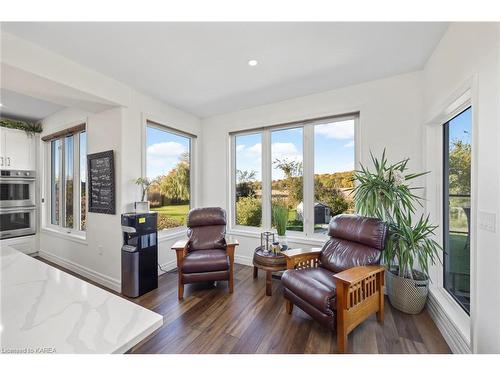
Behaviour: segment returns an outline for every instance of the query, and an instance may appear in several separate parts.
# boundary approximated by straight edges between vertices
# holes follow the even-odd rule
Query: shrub
[[[158,230],[160,230],[178,227],[183,225],[182,222],[170,217],[165,214],[159,213],[158,216]]]
[[[236,204],[236,218],[237,224],[241,225],[254,226],[261,226],[262,210],[262,204],[260,199],[252,197],[243,197],[238,200]]]
[[[153,208],[161,207],[161,202],[157,200],[151,200],[150,202],[150,206]]]

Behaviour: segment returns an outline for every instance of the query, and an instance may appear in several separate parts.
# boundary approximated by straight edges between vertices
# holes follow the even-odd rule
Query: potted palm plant
[[[414,219],[417,205],[422,205],[422,198],[414,193],[415,189],[421,188],[408,186],[410,181],[427,173],[407,173],[409,158],[389,165],[384,149],[380,161],[371,154],[374,170],[370,171],[362,165],[360,170],[355,172],[353,178],[356,185],[353,189],[357,212],[362,215],[376,217],[387,222],[389,232],[388,241],[383,254],[383,259],[388,269],[386,275],[387,294],[392,305],[403,312],[413,314],[419,313],[425,305],[427,299],[429,287],[429,266],[437,261],[441,247],[433,238],[437,226],[431,224],[428,215]]]

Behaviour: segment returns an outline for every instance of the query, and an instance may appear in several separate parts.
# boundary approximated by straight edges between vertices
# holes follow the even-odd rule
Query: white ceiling
[[[156,98],[202,117],[251,107],[421,69],[446,30],[447,23],[334,23],[2,23],[2,29],[59,53],[81,64],[114,78]],[[260,63],[252,69],[246,62],[256,58]]]
[[[17,119],[20,119],[32,121],[38,121],[62,109],[63,107],[56,104],[8,90],[2,88],[0,91],[0,102],[2,105],[0,108],[0,112],[1,116]]]

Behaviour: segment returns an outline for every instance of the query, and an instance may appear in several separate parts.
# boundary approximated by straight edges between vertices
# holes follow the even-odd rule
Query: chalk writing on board
[[[103,213],[110,214],[115,214],[115,192],[114,169],[114,159],[113,150],[94,154],[87,155],[88,163],[89,199],[89,212]]]

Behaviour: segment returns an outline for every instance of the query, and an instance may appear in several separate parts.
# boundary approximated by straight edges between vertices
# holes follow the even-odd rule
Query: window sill
[[[447,338],[448,343],[454,352],[459,353],[471,353],[471,336],[470,338],[471,322],[470,317],[447,292],[444,288],[440,287],[431,288],[428,302],[431,315],[440,329],[444,329],[443,336]]]
[[[306,245],[310,245],[321,246],[327,241],[328,237],[319,235],[313,236],[307,236],[294,232],[285,234],[289,242]],[[240,226],[236,226],[228,230],[227,234],[235,236],[240,236],[250,238],[255,238],[260,240],[260,236],[264,229],[260,228],[244,227]]]
[[[183,226],[184,227],[180,227],[167,230],[162,230],[158,232],[158,241],[159,243],[174,239],[181,237],[186,237],[187,229],[187,227]]]
[[[60,238],[68,240],[79,243],[84,245],[88,245],[86,238],[86,235],[77,233],[70,233],[56,229],[46,227],[41,229],[41,232],[50,235]]]

